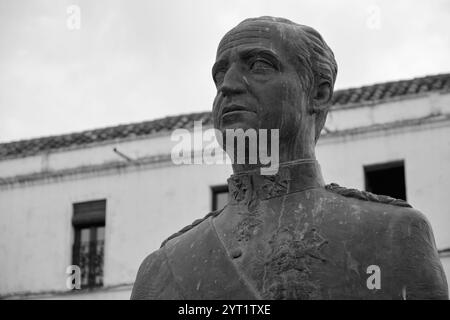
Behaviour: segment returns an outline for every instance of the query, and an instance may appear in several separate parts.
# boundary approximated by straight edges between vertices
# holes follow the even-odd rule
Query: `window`
[[[222,209],[228,202],[228,186],[226,185],[221,185],[223,186],[218,186],[212,187],[212,211],[219,210],[217,209]]]
[[[73,217],[72,222],[74,229],[73,258],[73,264],[79,266],[81,270],[81,288],[91,288],[103,285],[103,269],[105,226],[106,200],[99,200],[73,204]]]
[[[394,198],[401,199],[406,201],[405,173],[404,168],[404,161],[397,161],[388,163],[365,166],[364,168],[365,178],[365,187],[367,191],[377,194],[390,196]]]

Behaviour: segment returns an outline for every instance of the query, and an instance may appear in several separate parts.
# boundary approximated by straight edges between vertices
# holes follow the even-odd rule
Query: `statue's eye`
[[[221,84],[223,82],[225,74],[225,71],[223,70],[217,70],[219,71],[215,72],[214,77],[214,81],[216,85],[219,84]]]
[[[270,71],[275,69],[272,63],[265,59],[259,58],[257,59],[251,63],[250,68],[252,71],[261,72]]]

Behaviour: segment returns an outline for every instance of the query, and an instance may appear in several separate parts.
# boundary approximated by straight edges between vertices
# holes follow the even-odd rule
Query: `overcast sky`
[[[210,75],[217,45],[224,33],[245,18],[266,15],[279,16],[317,28],[335,53],[339,68],[336,87],[343,88],[432,74],[450,72],[450,0],[389,1],[375,0],[330,1],[282,0],[257,1],[211,0],[159,0],[134,1],[88,0],[84,1],[0,0],[0,142],[70,132],[125,123],[136,122],[177,114],[209,110],[216,92]],[[75,11],[66,12],[70,5],[76,5],[80,10],[79,29]]]

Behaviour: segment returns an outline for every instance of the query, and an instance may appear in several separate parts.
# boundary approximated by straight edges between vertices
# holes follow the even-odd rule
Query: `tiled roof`
[[[450,74],[440,74],[418,78],[382,83],[354,88],[335,91],[332,101],[333,107],[337,108],[345,106],[385,101],[407,96],[412,96],[424,93],[440,91],[446,91],[450,90]]]
[[[204,125],[212,125],[211,112],[207,112],[193,113],[175,116],[171,116],[160,119],[91,130],[81,132],[19,141],[0,144],[0,159],[29,156],[44,152],[50,152],[58,149],[75,147],[94,143],[149,135],[154,133],[173,130],[179,128],[191,128],[194,121],[202,121]],[[450,91],[450,73],[411,79],[381,83],[372,85],[335,91],[332,101],[333,109],[342,108],[372,103],[383,102],[399,98],[419,95],[423,93],[443,91]]]

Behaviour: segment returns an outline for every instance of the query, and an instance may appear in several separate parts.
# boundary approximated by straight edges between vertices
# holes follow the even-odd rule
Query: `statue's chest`
[[[327,239],[320,233],[320,220],[315,217],[312,208],[308,208],[308,200],[301,203],[293,197],[280,197],[248,206],[230,206],[222,217],[223,221],[216,221],[216,227],[226,248],[238,269],[259,294],[262,298],[273,299],[320,299],[320,289],[318,281],[313,277],[313,270],[323,264],[325,260],[321,252],[323,246],[327,243]],[[224,218],[228,218],[224,224]]]

